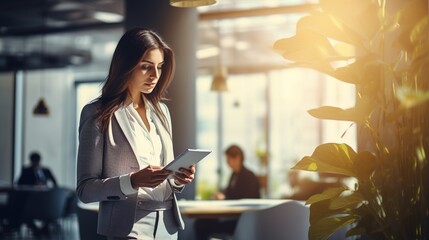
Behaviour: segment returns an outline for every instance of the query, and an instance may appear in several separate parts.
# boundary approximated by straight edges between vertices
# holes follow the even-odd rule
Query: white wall
[[[25,71],[24,76],[23,139],[23,157],[22,161],[26,166],[29,162],[28,157],[31,151],[40,151],[42,158],[42,164],[49,167],[56,177],[59,185],[74,188],[75,184],[75,160],[74,151],[75,145],[73,136],[75,129],[74,114],[74,94],[73,75],[71,70],[65,69],[54,69],[52,70],[43,70]],[[43,97],[49,109],[49,115],[33,115],[33,109],[41,97]]]

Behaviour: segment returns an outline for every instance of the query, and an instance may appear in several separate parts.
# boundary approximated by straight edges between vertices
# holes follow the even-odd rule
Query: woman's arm
[[[120,186],[119,176],[113,176],[109,178],[103,178],[102,171],[103,173],[104,149],[104,136],[99,130],[96,118],[97,108],[95,103],[86,105],[82,111],[79,128],[79,143],[77,163],[77,186],[76,191],[79,198],[83,203],[110,200],[120,200],[125,199],[128,197],[122,193]]]

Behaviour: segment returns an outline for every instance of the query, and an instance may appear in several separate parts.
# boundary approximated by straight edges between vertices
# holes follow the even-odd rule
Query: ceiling
[[[76,72],[105,72],[116,44],[123,32],[122,25],[124,14],[124,0],[14,0],[12,1],[0,1],[0,71],[5,69],[22,68],[30,69],[55,67],[74,66]],[[293,34],[296,20],[310,9],[315,0],[260,0],[256,1],[242,0],[218,0],[217,4],[210,6],[198,8],[200,18],[199,25],[199,42],[197,55],[199,72],[210,72],[219,62],[223,65],[228,67],[229,73],[236,73],[254,71],[265,71],[269,69],[283,67],[285,63],[280,56],[272,51],[271,47],[275,40]]]
[[[123,0],[14,0],[12,1],[0,1],[0,36],[8,36],[12,35],[19,36],[60,31],[72,31],[77,29],[98,27],[122,22],[124,13]]]

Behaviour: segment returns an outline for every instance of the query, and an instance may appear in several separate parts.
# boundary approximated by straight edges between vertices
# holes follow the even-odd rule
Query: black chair
[[[63,217],[68,197],[70,196],[70,190],[63,188],[54,188],[49,190],[39,191],[34,191],[26,193],[26,199],[22,209],[22,216],[21,218],[24,223],[31,224],[36,220],[44,222],[46,224],[56,224],[57,229],[61,230],[61,225],[57,222]]]

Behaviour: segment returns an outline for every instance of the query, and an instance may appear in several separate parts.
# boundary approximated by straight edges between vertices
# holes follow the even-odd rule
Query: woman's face
[[[162,67],[164,63],[164,53],[159,49],[154,49],[147,51],[141,60],[131,74],[131,78],[128,84],[128,88],[132,95],[141,92],[147,94],[152,92],[156,85],[159,79],[162,72]]]
[[[226,155],[227,163],[233,172],[237,172],[240,171],[241,167],[241,160],[239,156],[234,157],[232,156]]]

